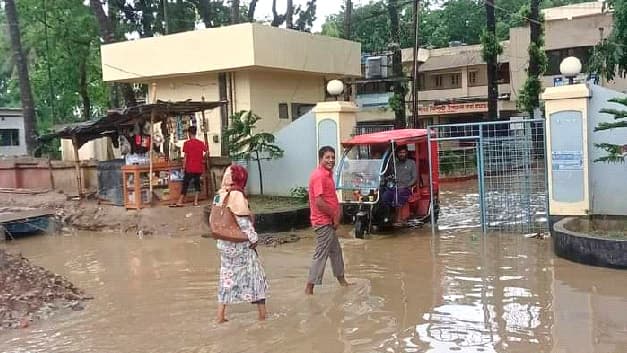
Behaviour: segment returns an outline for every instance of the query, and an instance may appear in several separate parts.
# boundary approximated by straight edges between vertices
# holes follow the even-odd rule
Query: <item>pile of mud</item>
[[[66,279],[39,266],[31,264],[29,260],[20,255],[10,254],[0,248],[0,330],[12,328],[23,328],[29,326],[31,322],[48,317],[58,310],[82,310],[84,300],[93,299]]]

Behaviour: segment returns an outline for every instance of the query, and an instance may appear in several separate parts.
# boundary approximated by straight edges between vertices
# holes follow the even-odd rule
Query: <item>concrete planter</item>
[[[557,256],[562,257],[577,262],[590,265],[623,269],[627,269],[627,240],[606,238],[593,235],[585,232],[589,228],[592,222],[605,222],[607,231],[611,231],[614,224],[612,220],[598,220],[583,218],[568,217],[561,220],[554,225],[553,230],[554,250]]]
[[[258,233],[285,232],[293,230],[306,228],[310,226],[310,222],[309,218],[310,212],[309,207],[305,206],[290,210],[271,213],[261,213],[255,215],[255,228]],[[203,221],[207,226],[211,210],[211,206],[204,206],[203,217]]]

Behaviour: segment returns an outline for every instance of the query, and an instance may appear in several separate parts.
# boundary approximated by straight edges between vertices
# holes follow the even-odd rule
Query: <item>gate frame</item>
[[[476,153],[479,200],[480,216],[482,233],[485,234],[488,230],[486,218],[484,188],[485,190],[483,131],[484,126],[503,124],[525,124],[525,129],[528,124],[541,123],[543,130],[543,147],[544,151],[543,156],[545,169],[544,176],[544,183],[546,192],[545,205],[547,221],[546,219],[547,226],[549,221],[549,209],[548,166],[546,126],[546,119],[533,119],[525,118],[520,120],[507,120],[466,123],[427,125],[427,136],[428,156],[432,154],[431,142],[471,140],[476,141],[477,144]],[[452,127],[478,127],[478,135],[454,137],[437,137],[438,130],[444,128],[450,128]],[[432,175],[433,171],[432,159],[429,158],[430,209],[430,213],[432,233],[435,234],[434,195]]]

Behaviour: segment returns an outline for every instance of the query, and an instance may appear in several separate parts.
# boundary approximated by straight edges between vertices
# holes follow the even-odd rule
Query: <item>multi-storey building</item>
[[[502,42],[504,51],[498,58],[498,80],[499,86],[498,117],[487,117],[487,68],[481,54],[481,46],[452,42],[450,47],[435,49],[420,49],[418,55],[419,68],[418,83],[419,120],[415,125],[424,126],[432,124],[457,123],[508,118],[523,114],[517,108],[517,101],[527,76],[529,36],[529,26],[510,28],[510,40]],[[542,81],[545,87],[551,86],[560,79],[559,66],[564,57],[575,56],[581,60],[585,68],[594,46],[611,33],[612,15],[601,2],[589,2],[542,10],[545,20],[545,48],[548,59],[548,66]],[[359,125],[376,124],[390,124],[394,116],[387,103],[390,96],[391,79],[371,76],[357,82],[357,102],[362,108],[359,117]],[[404,69],[408,76],[412,73],[413,50],[409,48],[402,51]],[[598,81],[604,86],[621,91],[627,91],[627,79],[617,78],[614,82]],[[366,69],[370,63],[367,59],[363,62]],[[411,98],[410,92],[407,97],[408,103]],[[408,118],[413,113],[408,109]]]

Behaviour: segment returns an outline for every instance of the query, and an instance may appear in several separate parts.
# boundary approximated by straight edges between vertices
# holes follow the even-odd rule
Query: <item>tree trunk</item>
[[[530,27],[530,41],[531,45],[535,45],[536,48],[541,48],[542,45],[541,40],[541,33],[542,29],[539,21],[540,19],[539,12],[540,0],[531,0],[530,5],[530,19],[529,23]],[[537,78],[541,75],[541,71],[539,59],[536,54],[532,56],[530,52],[529,60],[528,77]],[[529,113],[529,117],[533,119],[533,109],[530,109]],[[537,97],[533,97],[533,102],[537,101]]]
[[[25,140],[27,152],[31,154],[35,148],[37,132],[37,123],[33,98],[30,83],[28,68],[28,63],[21,44],[21,36],[19,27],[18,16],[14,0],[5,0],[5,9],[7,21],[9,29],[13,58],[17,67],[19,81],[20,93],[23,111]]]
[[[169,5],[168,4],[168,0],[162,0],[162,10],[163,16],[164,30],[164,34],[166,34],[166,35],[170,33],[170,25],[168,9]]]
[[[486,59],[488,86],[488,120],[496,120],[498,116],[498,86],[497,79],[498,81],[497,53],[492,51]],[[485,0],[486,20],[486,24],[487,32],[493,36],[496,40],[496,23],[494,7],[494,3]]]
[[[293,0],[287,0],[287,5],[286,12],[285,16],[286,28],[293,29],[294,27],[293,20],[294,8],[293,4]]]
[[[262,195],[264,194],[263,187],[263,182],[261,166],[261,161],[259,157],[259,152],[257,151],[255,152],[256,156],[256,159],[258,170],[260,185],[260,194]]]
[[[115,41],[113,26],[110,19],[105,12],[102,3],[98,0],[90,0],[90,7],[98,22],[100,34],[105,44],[114,43]],[[137,105],[135,95],[130,84],[126,83],[117,83],[112,85],[112,91],[120,90],[127,106],[133,106]],[[113,92],[112,97],[117,96]],[[115,100],[111,101],[115,103]]]
[[[400,43],[399,21],[397,0],[388,0],[388,11],[390,22],[391,39],[392,43],[390,45],[393,51],[392,69],[394,82],[393,89],[397,105],[394,109],[395,111],[395,128],[406,128],[405,97],[406,91],[403,85],[402,79],[404,76],[402,66],[402,59]]]
[[[346,0],[345,4],[344,19],[344,24],[343,38],[349,40],[351,39],[351,31],[352,9],[352,0]]]
[[[81,98],[83,105],[83,120],[89,120],[91,116],[91,104],[87,86],[88,86],[87,74],[86,63],[87,58],[83,57],[79,65],[79,94]]]
[[[236,24],[240,23],[240,1],[238,0],[231,0],[231,6],[230,23],[232,24]]]
[[[151,2],[141,1],[138,6],[142,14],[141,17],[142,32],[142,37],[153,37],[154,35],[153,25],[155,21],[155,17],[152,9]]]
[[[285,15],[279,15],[276,9],[276,0],[272,0],[272,7],[273,19],[271,23],[271,26],[276,27],[280,26],[285,20]]]
[[[111,43],[115,42],[115,40],[112,26],[110,21],[104,10],[103,5],[99,0],[90,0],[90,7],[96,18],[99,26],[100,35],[105,43]]]
[[[254,17],[256,9],[257,1],[258,0],[251,0],[251,1],[248,8],[247,17],[249,22],[254,22]]]

